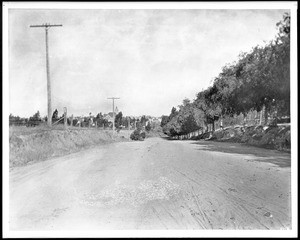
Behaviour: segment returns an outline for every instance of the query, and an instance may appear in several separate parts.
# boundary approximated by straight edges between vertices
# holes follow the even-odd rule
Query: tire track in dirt
[[[233,185],[231,181],[230,183],[226,178],[222,177],[219,175],[212,174],[207,171],[201,170],[201,172],[203,172],[213,177],[216,177],[222,180],[222,182],[232,186]],[[235,198],[236,201],[239,202],[241,201],[244,204],[246,204],[254,208],[257,208],[257,205],[250,203],[252,202],[247,202],[241,198],[240,197],[236,198],[233,195],[229,195],[231,198]],[[262,197],[258,196],[257,191],[253,191],[257,194],[251,194],[252,197],[254,197],[263,201],[267,200],[266,199]],[[243,189],[244,191],[243,193],[244,197],[250,194],[247,194],[247,192],[254,192],[248,187]],[[267,204],[272,205],[276,208],[280,208],[280,205],[272,202],[270,201],[267,202],[269,203]],[[279,210],[275,211],[271,210],[274,212],[284,215],[286,218],[287,216],[287,214]],[[215,184],[213,185],[216,186],[221,190],[228,195],[228,193],[228,192],[219,186]],[[199,176],[200,174],[196,169],[195,171]],[[271,211],[270,209],[265,208],[267,212],[268,211]],[[212,179],[207,182],[212,182],[213,179]],[[236,189],[237,188],[236,186],[232,189]],[[231,188],[227,189],[230,190],[230,189]],[[234,190],[233,192],[235,192]]]
[[[211,223],[211,222],[206,214],[202,209],[198,201],[198,198],[196,197],[195,192],[193,186],[190,186],[192,190],[191,193],[195,203],[196,203],[196,205],[205,224],[205,226],[209,225],[212,230],[213,228],[213,227]]]
[[[155,215],[159,220],[166,230],[167,229],[169,228],[165,225],[164,221],[162,221],[161,217],[160,219],[160,214],[156,211],[154,207],[152,207],[152,210]]]
[[[246,194],[242,196],[243,198],[239,197],[240,194],[235,191],[231,191],[231,188],[228,189],[229,193],[221,186],[216,184],[214,180],[217,176],[225,185],[232,185],[230,181],[215,175],[211,174],[206,171],[200,171],[208,175],[204,177],[207,181],[197,180],[188,176],[184,173],[176,169],[173,170],[185,178],[186,178],[191,182],[202,188],[210,189],[214,189],[213,194],[220,195],[215,190],[216,187],[223,192],[222,197],[225,201],[230,203],[230,211],[234,212],[240,219],[244,219],[244,221],[249,221],[248,217],[249,218],[257,222],[257,224],[265,229],[269,229],[270,228],[261,221],[268,222],[268,225],[272,224],[272,221],[263,220],[263,213],[266,212],[272,212],[272,213],[282,217],[283,216],[288,217],[284,212],[280,211],[280,206],[276,204],[267,202],[274,206],[276,210],[271,209],[264,207],[260,212],[261,217],[259,218],[254,214],[261,205],[258,201],[253,198],[257,197],[254,195],[250,196]],[[198,210],[208,223],[208,225],[206,221],[205,227],[209,226],[209,227],[213,228],[213,225],[205,213],[201,211],[201,208],[198,203],[197,198],[194,192],[195,192],[193,187],[191,187],[192,191],[191,192],[192,197],[195,199],[196,205]],[[249,211],[246,207],[247,206],[253,210]],[[199,176],[200,174],[196,169],[195,171]],[[259,200],[266,200],[260,197]],[[278,223],[283,226],[282,222]],[[237,194],[239,196],[234,196]],[[242,199],[244,198],[248,200]]]

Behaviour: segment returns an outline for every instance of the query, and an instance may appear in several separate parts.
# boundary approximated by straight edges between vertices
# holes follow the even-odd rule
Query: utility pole
[[[43,27],[45,30],[46,51],[46,64],[47,82],[47,87],[48,105],[48,119],[47,117],[48,126],[51,127],[52,123],[52,116],[51,97],[51,85],[50,76],[49,63],[48,40],[48,31],[50,27],[62,27],[62,25],[60,24],[54,24],[44,23],[46,24],[38,25],[30,25],[30,27]]]
[[[113,101],[113,133],[114,135],[115,127],[115,114],[114,101],[115,99],[119,99],[121,98],[112,97],[107,99],[112,99]]]

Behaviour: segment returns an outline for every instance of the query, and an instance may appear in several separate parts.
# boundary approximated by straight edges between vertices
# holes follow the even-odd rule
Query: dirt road
[[[238,144],[188,141],[170,141],[160,138],[150,138],[142,142],[123,142],[106,145],[39,163],[13,169],[10,173],[10,230],[57,230],[146,229],[287,229],[291,227],[291,213],[290,204],[291,200],[290,183],[291,171],[289,154],[263,149],[242,146]]]

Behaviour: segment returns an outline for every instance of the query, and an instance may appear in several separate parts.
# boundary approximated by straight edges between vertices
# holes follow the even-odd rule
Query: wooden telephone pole
[[[30,25],[30,27],[43,27],[45,30],[46,51],[46,64],[47,82],[47,87],[48,105],[48,113],[47,122],[49,127],[51,127],[52,123],[52,115],[51,96],[51,87],[50,74],[49,65],[48,40],[48,31],[50,27],[62,27],[62,25],[60,24],[54,24],[44,23],[46,24],[38,25]]]
[[[115,127],[115,114],[114,101],[115,99],[119,99],[121,98],[112,97],[107,99],[112,99],[113,101],[113,133],[114,135]]]

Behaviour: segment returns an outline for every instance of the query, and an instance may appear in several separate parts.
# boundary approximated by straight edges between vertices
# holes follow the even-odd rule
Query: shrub
[[[144,140],[146,136],[145,132],[139,129],[134,130],[131,134],[130,137],[131,140],[139,141],[143,141]]]
[[[146,135],[146,133],[142,131],[140,134],[140,135],[143,141],[145,139]]]

